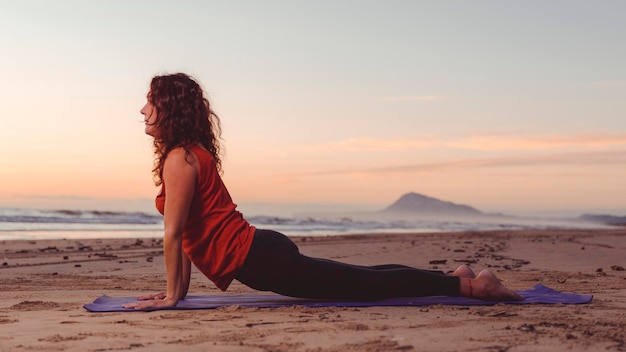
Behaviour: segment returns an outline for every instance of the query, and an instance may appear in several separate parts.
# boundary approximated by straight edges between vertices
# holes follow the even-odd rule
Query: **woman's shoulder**
[[[171,149],[167,154],[167,159],[172,158],[182,158],[187,156],[190,154],[191,148],[184,146],[176,146]]]
[[[212,153],[207,150],[204,146],[196,144],[186,144],[188,145],[173,147],[168,153],[166,159],[167,163],[171,158],[173,162],[174,161],[184,160],[188,163],[192,165],[198,163],[202,165],[207,164],[215,164],[216,162],[215,158]]]
[[[197,154],[205,153],[210,155],[210,153],[207,149],[200,145],[196,144],[185,144],[187,145],[182,145],[176,146],[170,149],[169,153],[168,151],[168,156],[173,155],[175,155],[179,157],[182,155]]]
[[[196,144],[193,144],[188,147],[191,153],[192,153],[197,157],[200,162],[208,162],[212,163],[216,162],[214,157],[204,146]]]
[[[198,158],[195,154],[192,149],[187,147],[182,146],[178,146],[171,149],[168,153],[164,164],[174,164],[185,163],[193,166],[198,163]]]

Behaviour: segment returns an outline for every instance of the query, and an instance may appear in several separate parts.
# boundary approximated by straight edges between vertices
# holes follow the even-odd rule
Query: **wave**
[[[124,212],[102,211],[64,210],[44,210],[22,209],[0,209],[0,223],[26,223],[49,224],[147,224],[158,224],[162,222],[162,217],[141,212]]]
[[[315,235],[335,235],[365,233],[390,233],[460,231],[480,231],[509,229],[584,228],[589,226],[596,227],[600,225],[590,225],[572,221],[560,222],[537,220],[506,219],[500,218],[488,222],[475,220],[434,219],[430,220],[408,219],[404,220],[376,219],[343,216],[289,217],[263,216],[253,216],[246,218],[254,227],[272,229],[292,236]],[[163,220],[162,215],[134,212],[66,210],[0,209],[0,239],[30,236],[34,238],[63,235],[82,236],[118,237],[122,234],[129,235],[143,233],[155,237],[162,236]]]
[[[389,233],[412,232],[464,231],[507,229],[522,229],[534,226],[505,223],[490,223],[435,220],[431,221],[421,220],[361,220],[354,218],[344,217],[335,219],[331,218],[298,217],[290,218],[263,216],[255,216],[249,218],[250,223],[258,227],[266,227],[292,235],[323,234]],[[537,226],[543,228],[543,224]]]

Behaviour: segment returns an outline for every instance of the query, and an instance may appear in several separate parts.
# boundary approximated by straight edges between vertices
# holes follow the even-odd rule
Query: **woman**
[[[198,83],[186,74],[180,73],[153,77],[146,103],[141,111],[145,118],[145,132],[154,138],[155,162],[154,175],[157,186],[162,186],[156,201],[157,210],[164,215],[164,254],[167,278],[167,292],[138,297],[141,301],[124,306],[136,309],[156,309],[174,306],[187,295],[192,263],[224,292],[235,279],[253,288],[301,298],[369,300],[406,296],[458,295],[488,300],[517,300],[523,298],[503,286],[491,272],[483,271],[476,276],[468,266],[462,266],[450,275],[398,265],[356,266],[323,259],[311,258],[300,254],[296,245],[287,237],[274,231],[257,229],[249,224],[238,211],[221,179],[220,138],[220,122]]]

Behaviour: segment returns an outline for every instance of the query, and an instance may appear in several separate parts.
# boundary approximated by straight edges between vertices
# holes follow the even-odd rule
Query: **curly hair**
[[[202,88],[192,77],[183,73],[175,73],[175,74],[156,76],[152,79],[147,99],[156,108],[157,118],[155,124],[158,130],[158,134],[154,139],[153,144],[155,155],[155,165],[153,171],[156,186],[162,185],[163,167],[166,157],[173,148],[181,147],[185,149],[186,155],[190,154],[190,144],[200,144],[210,152],[215,159],[219,173],[221,170],[221,148],[219,140],[221,135],[221,124],[218,116],[212,111],[209,101],[204,95]]]

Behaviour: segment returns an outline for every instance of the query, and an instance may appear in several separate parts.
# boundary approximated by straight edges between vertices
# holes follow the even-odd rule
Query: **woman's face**
[[[157,130],[156,124],[157,118],[157,112],[154,106],[148,101],[140,111],[144,116],[145,129],[145,133],[153,137],[155,137]]]

